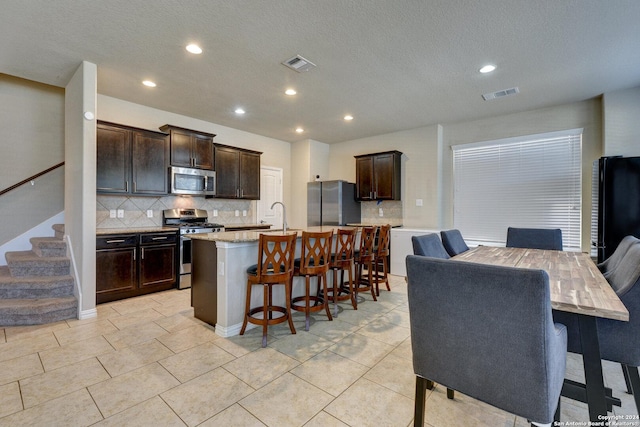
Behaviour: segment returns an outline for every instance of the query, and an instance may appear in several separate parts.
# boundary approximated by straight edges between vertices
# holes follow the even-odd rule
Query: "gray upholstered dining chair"
[[[445,259],[450,258],[441,241],[439,236],[433,232],[429,234],[416,236],[412,236],[411,240],[412,240],[413,251],[414,255],[426,256],[431,257]]]
[[[454,256],[469,250],[469,248],[463,238],[461,232],[457,229],[453,229],[451,230],[445,230],[441,231],[441,237],[442,243],[445,249],[450,256]]]
[[[605,277],[609,276],[613,270],[617,267],[624,256],[630,247],[635,244],[640,243],[640,239],[637,238],[631,235],[628,235],[622,239],[611,256],[599,264],[597,266]]]
[[[550,424],[559,414],[559,400],[565,373],[567,334],[564,326],[553,322],[551,307],[548,274],[542,270],[526,269],[438,259],[409,255],[406,259],[408,279],[408,296],[413,364],[416,380],[414,426],[422,426],[424,421],[424,408],[427,378],[493,406],[540,424]]]
[[[449,255],[442,244],[437,234],[431,233],[430,234],[417,236],[412,236],[413,251],[414,255],[430,257],[442,259],[450,259]],[[455,394],[454,390],[447,388],[447,397],[454,400]],[[429,390],[433,389],[434,383],[430,380],[426,380],[426,386]]]
[[[507,234],[506,247],[538,249],[555,250],[563,250],[562,233],[560,229],[548,229],[526,228],[522,228],[508,227]]]
[[[597,326],[601,357],[603,359],[621,364],[629,394],[633,394],[637,411],[640,413],[640,375],[638,371],[640,364],[640,245],[632,244],[614,269],[610,270],[608,280],[618,296],[629,312],[629,322],[601,318],[597,318]],[[578,316],[572,313],[554,310],[553,314],[555,321],[566,324],[568,332],[568,352],[582,354],[582,348],[579,333]]]

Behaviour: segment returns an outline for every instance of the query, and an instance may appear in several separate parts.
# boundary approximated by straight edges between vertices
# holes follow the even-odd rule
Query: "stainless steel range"
[[[178,288],[182,289],[191,287],[191,242],[190,235],[201,233],[224,232],[224,226],[220,224],[210,223],[208,221],[207,211],[199,209],[168,209],[163,211],[163,225],[169,227],[178,227],[180,236],[180,276]]]

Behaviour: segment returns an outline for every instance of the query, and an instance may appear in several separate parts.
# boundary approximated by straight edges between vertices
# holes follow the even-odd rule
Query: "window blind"
[[[561,228],[565,250],[581,250],[581,212],[582,202],[581,167],[582,129],[564,131],[453,146],[454,178],[454,227],[460,230],[466,239],[482,244],[505,245],[507,227],[548,228]]]

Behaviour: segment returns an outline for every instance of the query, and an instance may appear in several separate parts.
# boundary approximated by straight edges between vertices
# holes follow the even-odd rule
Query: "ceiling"
[[[24,0],[3,2],[0,20],[0,72],[64,88],[82,60],[98,64],[98,93],[290,142],[306,139],[334,143],[441,123],[454,123],[583,100],[611,91],[640,86],[640,0],[540,0],[315,0],[151,0]],[[280,64],[298,53],[318,66],[313,70],[300,74]],[[518,86],[518,95],[484,101],[482,94]],[[195,56],[184,50],[188,43],[198,43],[205,52]],[[478,69],[489,62],[498,66],[494,73],[480,74]],[[140,84],[146,78],[158,83],[152,90]],[[291,86],[299,93],[292,97],[283,94]],[[233,112],[238,106],[247,110],[242,117]],[[342,119],[347,113],[355,117],[350,123]],[[294,132],[298,125],[306,130],[301,135]]]

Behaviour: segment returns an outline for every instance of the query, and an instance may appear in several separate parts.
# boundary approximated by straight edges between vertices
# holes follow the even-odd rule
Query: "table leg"
[[[595,316],[583,315],[578,315],[578,319],[583,356],[583,360],[585,376],[586,394],[589,411],[590,421],[595,422],[602,421],[607,414],[606,396],[605,391],[602,368],[597,329],[597,319]]]

